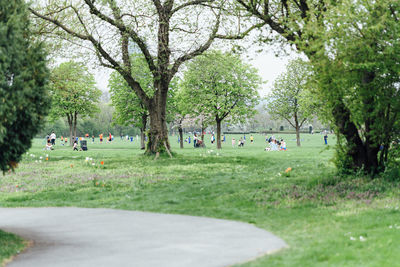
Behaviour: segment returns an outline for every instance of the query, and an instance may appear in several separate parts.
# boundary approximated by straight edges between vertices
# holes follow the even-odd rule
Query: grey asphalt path
[[[0,208],[0,229],[17,234],[29,240],[33,240],[34,245],[17,257],[7,267],[51,267],[131,266],[140,267],[155,266],[160,267],[175,266],[189,267],[227,266],[248,261],[266,254],[272,253],[286,247],[285,242],[268,232],[249,224],[233,221],[191,216],[162,214],[121,210],[102,209],[66,208]]]

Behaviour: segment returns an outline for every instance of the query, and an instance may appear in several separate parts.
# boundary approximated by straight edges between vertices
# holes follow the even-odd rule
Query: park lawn
[[[24,249],[26,245],[27,245],[25,241],[19,237],[13,234],[5,232],[1,230],[0,231],[0,266],[4,266],[11,258],[13,256],[17,254]]]
[[[242,266],[397,266],[400,260],[400,182],[387,179],[371,179],[359,175],[345,178],[337,176],[331,159],[334,153],[333,147],[323,145],[323,137],[319,134],[313,135],[303,134],[301,148],[295,147],[294,135],[284,135],[289,151],[265,151],[265,136],[255,135],[255,144],[250,144],[248,134],[245,148],[231,147],[231,136],[227,136],[227,141],[218,152],[207,134],[205,141],[207,148],[198,150],[185,143],[184,150],[179,150],[176,135],[169,138],[176,156],[172,159],[162,157],[156,161],[142,154],[136,141],[132,143],[116,139],[113,143],[89,144],[89,151],[73,152],[71,148],[57,145],[55,151],[45,152],[43,140],[35,140],[32,148],[15,173],[7,174],[0,179],[0,207],[32,207],[57,206],[97,207],[184,214],[237,220],[254,224],[283,238],[291,247],[272,255],[263,257]],[[329,135],[329,144],[334,145],[334,135]],[[290,166],[291,172],[284,173]]]

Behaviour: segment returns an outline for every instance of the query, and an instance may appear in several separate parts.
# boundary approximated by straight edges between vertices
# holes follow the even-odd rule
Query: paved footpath
[[[233,221],[191,216],[162,214],[121,210],[102,209],[66,208],[0,208],[0,229],[18,234],[28,240],[33,240],[33,246],[18,256],[7,267],[27,266],[32,267],[54,267],[129,266],[141,267],[154,266],[161,267],[175,266],[189,267],[227,266],[248,261],[269,253],[273,253],[287,246],[284,241],[266,231],[249,224]]]

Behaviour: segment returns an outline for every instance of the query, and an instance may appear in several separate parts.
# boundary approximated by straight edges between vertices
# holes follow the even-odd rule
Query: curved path
[[[105,209],[63,208],[0,208],[0,229],[17,234],[34,242],[33,246],[16,258],[9,266],[39,266],[43,267],[76,266],[158,266],[185,266],[227,266],[237,263],[245,262],[286,247],[285,242],[266,231],[249,224],[239,222],[200,217]]]

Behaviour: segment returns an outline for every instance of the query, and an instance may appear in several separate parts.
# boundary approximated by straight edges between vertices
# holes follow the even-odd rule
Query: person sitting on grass
[[[76,151],[74,150],[78,151],[78,143],[75,139],[73,146],[73,151]]]
[[[54,149],[51,143],[50,138],[49,140],[48,138],[47,143],[45,147],[45,150],[54,150]]]

